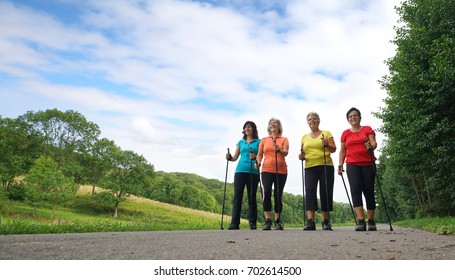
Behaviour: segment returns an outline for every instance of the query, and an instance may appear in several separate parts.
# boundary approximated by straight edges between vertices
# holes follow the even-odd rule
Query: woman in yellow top
[[[288,138],[282,136],[283,129],[280,120],[273,118],[269,120],[268,127],[268,137],[264,137],[260,142],[255,166],[258,170],[262,163],[262,173],[261,173],[263,192],[263,207],[265,218],[265,222],[263,230],[270,230],[272,225],[271,216],[271,201],[272,185],[274,185],[274,193],[275,227],[276,230],[283,230],[283,225],[280,218],[282,210],[282,196],[288,173],[285,158],[288,154],[289,146]]]
[[[306,118],[311,131],[303,136],[301,142],[301,152],[299,155],[299,160],[305,160],[305,201],[307,213],[307,224],[303,230],[316,230],[314,219],[315,211],[318,210],[317,197],[317,186],[319,181],[319,192],[323,217],[322,230],[332,230],[329,217],[329,211],[333,211],[333,199],[334,169],[333,162],[329,154],[336,152],[336,146],[332,134],[328,131],[319,129],[320,120],[319,115],[315,112],[309,112]],[[325,161],[324,158],[324,150],[325,152]]]

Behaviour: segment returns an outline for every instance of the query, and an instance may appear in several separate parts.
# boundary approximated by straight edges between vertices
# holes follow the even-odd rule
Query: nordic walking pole
[[[250,158],[250,185],[251,193],[250,202],[250,206],[249,204],[250,209],[253,209],[253,194],[256,194],[253,191],[253,159]],[[251,146],[250,148],[250,154],[253,153]],[[250,211],[251,215],[253,215],[253,213],[254,212]],[[250,217],[251,219],[254,217]]]
[[[304,162],[303,158],[301,162],[302,178],[302,186],[303,194],[302,199],[304,214],[304,226],[306,226],[306,211],[305,196],[305,192],[304,175]],[[303,149],[301,149],[301,153],[303,153]]]
[[[373,168],[378,185],[384,205],[384,206],[388,220],[389,225],[390,227],[390,231],[394,231],[393,230],[387,207],[383,194],[380,184],[380,182],[379,177],[377,173],[377,169],[373,156],[373,150],[371,149],[367,149],[368,152],[370,156],[372,162]],[[367,137],[364,137],[365,143],[368,143],[369,141]]]
[[[340,174],[342,175],[340,175],[342,179],[343,183],[347,196],[350,206],[353,216],[356,226],[357,225],[357,221],[356,216],[354,211],[353,206],[350,199],[346,185],[344,178],[342,173]],[[343,172],[344,170],[341,171]]]
[[[225,205],[226,191],[227,181],[228,169],[229,159],[227,159],[226,167],[225,180],[224,189],[224,193],[222,207],[221,225],[221,230],[224,230],[223,225],[224,211]],[[227,153],[230,154],[229,148],[227,148]]]
[[[326,195],[327,211],[329,219],[330,219],[330,215],[329,198],[328,186],[327,179],[327,172],[326,155],[326,147],[327,146],[323,145],[323,150],[324,168],[324,175],[326,190]],[[322,139],[324,139],[324,134],[322,134]],[[331,227],[330,229],[332,230]]]
[[[278,176],[278,159],[277,155],[278,153],[275,148],[276,146],[276,139],[274,139],[274,148],[275,152],[276,168],[276,185],[278,196],[278,208],[280,215],[280,219],[281,221],[282,204],[281,206],[282,201],[280,187],[279,189]]]

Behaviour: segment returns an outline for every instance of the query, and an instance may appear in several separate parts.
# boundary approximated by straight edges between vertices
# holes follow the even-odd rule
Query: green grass
[[[423,230],[440,234],[455,234],[455,217],[433,217],[431,218],[425,218],[408,220],[395,222],[394,224],[405,227],[421,229]]]
[[[120,204],[119,217],[113,219],[111,211],[102,213],[91,213],[86,209],[79,209],[59,208],[53,213],[51,209],[37,208],[35,216],[33,218],[33,208],[23,203],[17,202],[10,202],[7,211],[1,211],[0,228],[0,234],[27,234],[60,233],[103,232],[134,231],[182,230],[201,230],[220,229],[221,218],[220,214],[209,213],[162,203],[150,200],[137,198],[132,198]],[[227,228],[230,218],[229,216],[224,215],[224,226]],[[242,227],[247,227],[246,221],[242,221]]]
[[[90,204],[88,196],[78,196],[78,203],[76,208],[59,208],[55,211],[45,208],[37,208],[33,217],[33,208],[24,203],[11,201],[6,199],[0,199],[0,234],[35,234],[58,233],[105,232],[132,231],[186,230],[220,230],[221,215],[190,209],[141,198],[132,198],[120,204],[119,217],[113,219],[111,207]],[[398,226],[416,228],[441,234],[455,234],[455,218],[448,217],[444,218],[430,218],[416,219],[396,222],[392,223]],[[230,216],[224,215],[223,225],[226,230],[230,221]],[[303,225],[286,224],[285,228],[302,228]],[[249,224],[246,220],[242,220],[241,229],[247,229]],[[333,227],[342,225],[337,224]]]

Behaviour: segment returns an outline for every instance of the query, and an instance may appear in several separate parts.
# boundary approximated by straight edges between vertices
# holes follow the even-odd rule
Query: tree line
[[[387,137],[380,159],[380,170],[382,184],[390,211],[394,219],[404,219],[428,216],[455,216],[455,146],[453,142],[455,138],[455,22],[455,1],[437,0],[409,0],[403,2],[396,10],[400,17],[399,26],[395,27],[396,35],[393,42],[396,46],[396,54],[386,62],[390,73],[379,81],[388,94],[384,107],[375,115],[384,122],[381,130]]]

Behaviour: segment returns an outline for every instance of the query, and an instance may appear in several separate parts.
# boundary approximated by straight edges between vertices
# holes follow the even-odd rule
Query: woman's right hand
[[[305,156],[304,152],[301,152],[298,157],[300,158],[298,159],[302,161],[305,160]]]
[[[342,175],[343,173],[344,172],[343,167],[344,166],[340,165],[338,167],[338,175]]]
[[[227,153],[226,156],[226,160],[230,161],[232,159],[232,155],[229,153]]]

